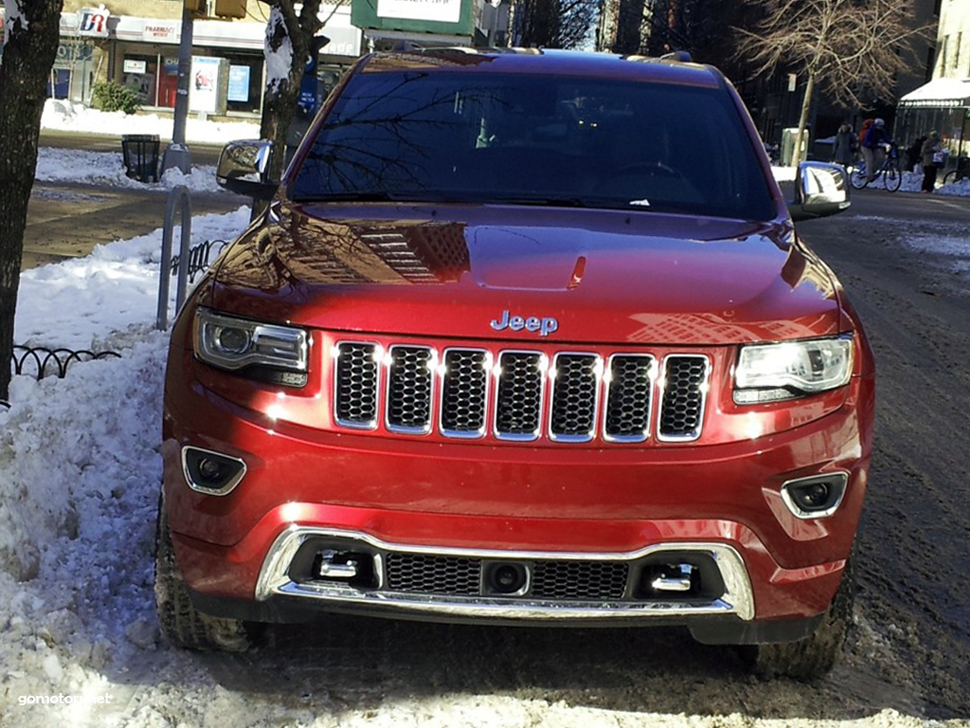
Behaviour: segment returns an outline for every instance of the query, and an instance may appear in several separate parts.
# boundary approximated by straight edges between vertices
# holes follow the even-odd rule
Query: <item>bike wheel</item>
[[[863,189],[868,183],[866,172],[865,164],[861,164],[853,167],[849,177],[851,186],[856,189]]]
[[[884,179],[886,189],[890,192],[895,192],[900,188],[902,180],[902,175],[899,169],[894,166],[890,166],[885,170]]]
[[[957,170],[952,170],[945,174],[942,179],[942,185],[950,184],[958,181],[957,176]]]

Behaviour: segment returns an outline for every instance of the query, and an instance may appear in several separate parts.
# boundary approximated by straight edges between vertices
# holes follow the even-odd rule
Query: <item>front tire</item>
[[[783,676],[805,681],[821,679],[830,672],[838,660],[852,621],[855,593],[854,559],[850,557],[846,562],[841,583],[822,622],[811,636],[794,642],[754,645],[748,655],[752,670],[763,677]]]
[[[154,589],[157,615],[162,634],[173,646],[198,650],[216,650],[239,653],[247,651],[253,644],[250,626],[242,621],[225,618],[216,618],[201,612],[195,608],[176,562],[165,504],[161,496],[159,501],[155,547],[155,580]]]
[[[854,166],[849,176],[850,183],[854,189],[862,189],[869,183],[866,174],[866,169],[864,164],[859,164],[861,165]]]
[[[902,175],[899,169],[895,166],[891,166],[886,169],[884,177],[885,185],[886,189],[890,192],[895,192],[900,188],[902,180]]]

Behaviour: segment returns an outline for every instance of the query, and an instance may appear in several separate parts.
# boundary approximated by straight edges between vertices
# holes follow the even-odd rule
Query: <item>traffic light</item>
[[[184,9],[188,10],[194,13],[204,12],[206,8],[206,0],[183,0]]]
[[[246,18],[246,0],[215,0],[214,5],[214,15],[218,17],[231,18]]]

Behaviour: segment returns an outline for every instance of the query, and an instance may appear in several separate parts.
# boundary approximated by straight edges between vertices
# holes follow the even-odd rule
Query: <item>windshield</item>
[[[693,214],[767,221],[775,216],[775,205],[753,147],[737,111],[724,89],[587,78],[514,74],[454,74],[410,72],[360,74],[349,83],[324,122],[291,187],[292,198],[299,201],[335,199],[388,200],[565,205]]]

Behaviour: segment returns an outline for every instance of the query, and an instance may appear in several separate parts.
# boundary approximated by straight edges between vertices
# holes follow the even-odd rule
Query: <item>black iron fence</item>
[[[193,284],[196,275],[207,270],[211,262],[213,252],[218,255],[228,243],[222,240],[214,240],[203,242],[189,248],[188,261],[188,282]],[[171,260],[170,273],[173,277],[177,275],[181,255],[174,255]]]
[[[94,352],[87,350],[73,350],[65,348],[52,349],[44,347],[33,347],[17,345],[14,349],[11,365],[13,375],[32,375],[38,380],[53,376],[64,379],[68,369],[73,363],[110,358],[120,358],[120,354],[112,351]]]
[[[52,349],[45,347],[33,347],[21,345],[14,345],[11,360],[11,366],[12,374],[33,376],[39,381],[47,377],[55,376],[64,379],[70,366],[75,363],[112,358],[122,358],[119,353],[112,351],[93,352],[89,350],[74,350],[62,347]],[[10,404],[4,400],[0,400],[0,407],[9,408]]]

